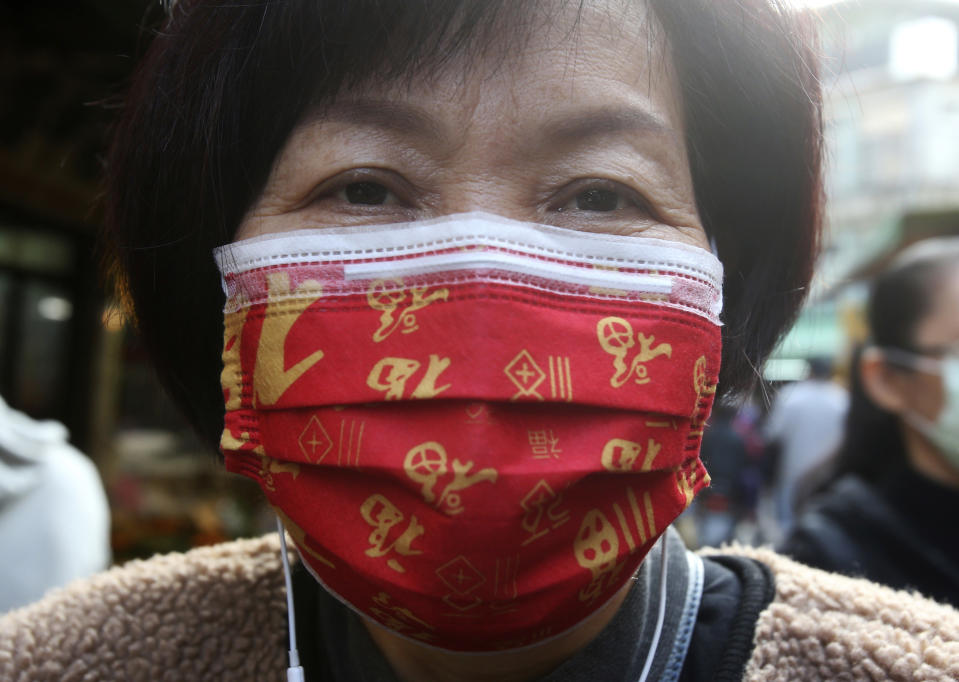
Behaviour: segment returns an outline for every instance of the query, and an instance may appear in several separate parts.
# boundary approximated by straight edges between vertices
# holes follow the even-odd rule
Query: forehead
[[[385,67],[340,92],[336,98],[309,111],[306,119],[321,118],[337,105],[361,99],[412,101],[424,107],[455,107],[475,115],[484,101],[495,104],[502,114],[504,107],[534,115],[546,108],[587,102],[596,108],[629,100],[652,113],[666,128],[677,129],[682,116],[673,68],[661,28],[644,2],[636,0],[546,0],[521,13],[507,12],[496,21],[453,48],[439,48],[400,75]],[[378,77],[379,72],[391,74],[385,78]]]
[[[954,265],[947,275],[943,276],[940,286],[933,292],[933,302],[929,309],[929,313],[920,321],[916,329],[915,338],[916,344],[922,347],[954,346],[959,345],[959,266]]]

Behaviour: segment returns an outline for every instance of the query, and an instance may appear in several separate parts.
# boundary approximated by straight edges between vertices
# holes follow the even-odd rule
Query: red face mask
[[[721,264],[703,249],[656,240],[586,233],[518,222],[483,214],[468,214],[412,224],[292,232],[238,242],[216,252],[227,295],[223,383],[227,412],[221,444],[228,470],[255,478],[289,530],[307,567],[329,591],[358,612],[401,635],[451,651],[489,651],[521,647],[559,635],[597,610],[625,584],[652,545],[709,479],[698,457],[702,430],[713,400],[720,357]]]

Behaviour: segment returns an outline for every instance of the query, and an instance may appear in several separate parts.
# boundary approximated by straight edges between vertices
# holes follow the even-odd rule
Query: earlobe
[[[886,363],[880,350],[876,348],[867,348],[862,355],[859,368],[861,379],[865,393],[877,406],[887,411],[897,414],[903,413],[907,408],[907,401],[902,391],[901,382],[897,380],[896,372]]]

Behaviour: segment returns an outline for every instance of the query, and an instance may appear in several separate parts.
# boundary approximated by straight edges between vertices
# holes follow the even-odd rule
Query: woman
[[[959,237],[925,240],[903,251],[874,282],[867,308],[872,338],[868,347],[859,354],[851,407],[836,477],[828,491],[815,500],[781,550],[808,565],[868,578],[900,589],[913,589],[936,600],[959,606],[959,548],[951,518],[959,498],[959,379],[956,368],[959,345]]]
[[[765,2],[454,2],[304,2],[178,3],[140,70],[111,154],[108,231],[144,337],[169,388],[211,444],[219,444],[229,469],[257,479],[299,550],[291,591],[290,638],[283,640],[284,593],[275,538],[242,542],[126,567],[64,597],[15,614],[3,625],[12,643],[2,649],[10,670],[73,670],[94,676],[276,678],[290,648],[290,679],[518,680],[802,678],[850,674],[847,651],[886,652],[924,640],[931,655],[909,664],[948,676],[957,635],[952,611],[914,599],[915,622],[880,622],[903,597],[863,583],[816,574],[767,552],[702,558],[686,552],[668,525],[707,481],[697,450],[720,371],[725,392],[742,388],[795,311],[810,275],[820,216],[819,90],[805,32],[780,8]],[[67,606],[84,611],[84,645],[47,630]],[[796,612],[829,611],[804,631],[804,653],[796,654]],[[863,666],[883,672],[889,659],[867,653]],[[924,635],[933,622],[945,625],[945,638]],[[59,653],[26,641],[60,642]]]

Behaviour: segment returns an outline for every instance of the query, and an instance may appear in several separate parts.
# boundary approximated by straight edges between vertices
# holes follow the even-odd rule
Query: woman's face
[[[920,369],[905,369],[897,364],[884,362],[881,353],[868,352],[862,359],[861,369],[864,386],[871,399],[884,409],[905,418],[912,413],[930,422],[935,422],[945,404],[943,381],[938,374]],[[914,348],[931,357],[939,357],[946,352],[959,352],[959,266],[951,271],[935,289],[929,310],[916,326],[912,341]]]
[[[930,310],[917,326],[914,335],[914,343],[916,348],[923,351],[932,351],[935,355],[949,351],[955,353],[959,352],[959,266],[948,275],[936,289]],[[936,419],[944,404],[945,397],[941,379],[936,375],[923,372],[910,372],[906,392],[906,402],[912,410],[931,421]]]
[[[264,190],[240,226],[237,238],[308,228],[412,221],[478,209],[516,219],[587,231],[652,237],[709,248],[695,205],[683,134],[682,113],[667,52],[653,18],[639,4],[599,0],[585,3],[580,14],[555,2],[553,16],[537,16],[529,40],[518,54],[471,63],[456,60],[432,78],[415,79],[411,87],[372,84],[346,92],[330,106],[300,122],[281,151]]]

